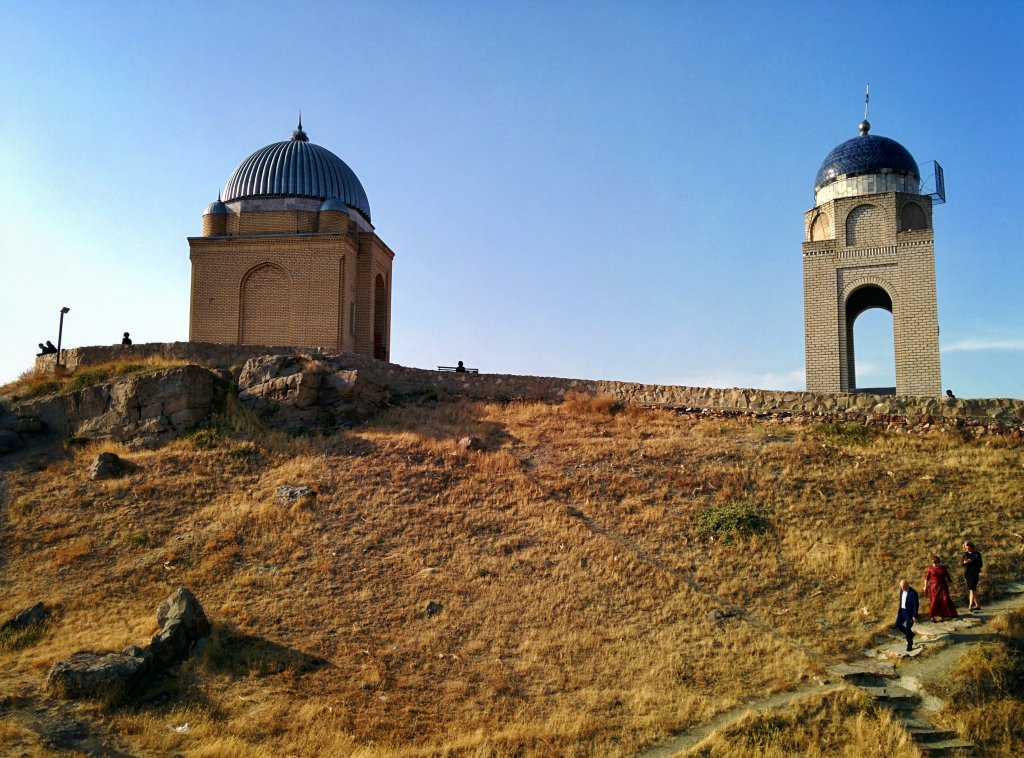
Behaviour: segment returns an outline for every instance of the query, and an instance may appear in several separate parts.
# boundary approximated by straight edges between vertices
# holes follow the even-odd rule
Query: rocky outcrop
[[[14,431],[6,429],[0,429],[0,455],[16,451],[24,447],[24,443],[19,435]]]
[[[367,372],[345,368],[345,361],[317,356],[269,355],[251,359],[244,364],[238,376],[238,397],[241,403],[261,417],[270,426],[292,432],[326,430],[341,425],[349,424],[378,412],[388,401],[390,393],[386,386],[367,377]]]
[[[917,433],[948,429],[974,436],[993,434],[1024,438],[1024,401],[1011,399],[968,399],[764,390],[651,385],[626,382],[509,375],[443,372],[404,367],[349,353],[327,354],[308,349],[195,343],[168,343],[121,347],[77,348],[65,358],[70,367],[108,362],[116,358],[139,360],[149,357],[193,361],[237,379],[240,402],[271,426],[293,432],[329,431],[370,416],[391,402],[456,397],[484,400],[535,400],[558,403],[571,393],[604,397],[617,403],[666,408],[685,413],[763,416],[795,421],[851,421],[891,431]],[[201,423],[207,407],[201,398],[186,400],[169,387],[158,390],[179,398],[180,406],[172,399],[131,401],[132,386],[115,391],[105,385],[70,399],[48,398],[24,404],[18,411],[41,416],[55,431],[97,439],[158,441],[178,435],[188,424]],[[174,371],[199,372],[212,384],[211,373],[197,366],[138,377],[137,382],[173,382]]]
[[[28,435],[42,432],[42,425],[39,420],[23,413],[19,414],[12,413],[0,403],[0,455],[20,450],[24,447]]]
[[[195,648],[197,643],[210,634],[210,625],[198,600],[187,589],[179,588],[158,607],[157,620],[162,628],[146,648],[131,646],[119,652],[80,652],[54,664],[48,675],[44,686],[53,695],[67,699],[94,699],[112,703],[122,702],[138,687],[151,677],[158,676],[175,664],[186,659]]]
[[[19,412],[33,416],[43,421],[48,429],[62,436],[73,436],[90,440],[110,440],[138,446],[153,446],[182,435],[208,419],[215,406],[218,379],[208,370],[194,365],[144,374],[134,374],[121,377],[64,395],[52,395],[23,402],[18,407]]]

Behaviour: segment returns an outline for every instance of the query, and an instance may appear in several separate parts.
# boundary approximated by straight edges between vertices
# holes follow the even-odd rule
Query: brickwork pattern
[[[192,273],[189,339],[201,342],[314,346],[373,355],[374,274],[380,273],[388,284],[384,335],[385,357],[390,357],[390,283],[393,253],[373,232],[357,231],[349,215],[341,211],[316,212],[301,208],[280,210],[245,210],[218,216],[203,216],[203,237],[189,238]],[[355,323],[350,315],[355,304]]]
[[[803,245],[805,338],[807,389],[811,392],[847,392],[854,388],[852,325],[847,323],[847,301],[861,287],[877,287],[887,292],[892,302],[897,395],[940,395],[941,389],[931,201],[930,197],[891,192],[866,196],[832,199],[805,213],[805,241]],[[814,231],[816,219],[823,214],[834,220],[835,239],[818,240]],[[917,206],[906,214],[925,221],[927,228],[900,232],[900,222],[909,203]]]

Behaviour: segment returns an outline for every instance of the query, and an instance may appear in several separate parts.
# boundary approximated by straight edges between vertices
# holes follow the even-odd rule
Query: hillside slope
[[[1024,522],[1024,451],[1009,441],[966,442],[952,436],[871,435],[861,428],[705,418],[629,408],[620,412],[609,402],[576,396],[563,403],[435,402],[394,408],[354,430],[330,437],[292,438],[270,432],[245,435],[205,431],[152,452],[113,449],[139,467],[123,480],[89,482],[87,466],[102,445],[39,453],[6,464],[0,527],[0,620],[40,599],[58,609],[45,634],[25,645],[0,650],[0,736],[27,754],[50,754],[31,709],[60,709],[108,749],[134,755],[626,755],[743,700],[807,684],[833,659],[858,652],[891,621],[895,581],[904,576],[917,585],[933,551],[953,566],[963,537],[977,540],[987,558],[985,582],[1018,577],[1015,533]],[[81,649],[115,649],[142,642],[155,631],[154,607],[178,585],[194,591],[216,627],[214,644],[175,677],[124,707],[60,706],[41,697],[38,687],[51,663]],[[275,486],[311,485],[316,500],[289,506],[274,502]],[[469,434],[481,439],[483,451],[464,450],[456,442]],[[748,527],[750,536],[729,534],[729,526]],[[188,735],[165,729],[188,721]]]

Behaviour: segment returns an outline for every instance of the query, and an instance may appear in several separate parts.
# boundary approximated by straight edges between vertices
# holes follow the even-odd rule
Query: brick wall
[[[393,254],[373,231],[350,231],[354,224],[349,215],[341,211],[315,212],[297,200],[284,209],[235,210],[223,217],[204,216],[204,237],[189,238],[192,273],[189,339],[200,342],[318,346],[373,355],[374,274],[380,273],[388,283],[384,343],[390,353],[390,283]],[[222,226],[225,233],[215,234]]]
[[[931,201],[930,197],[891,192],[855,197],[844,197],[830,200],[805,213],[805,241],[803,245],[805,344],[807,390],[813,392],[847,392],[854,387],[852,332],[847,323],[846,306],[848,298],[860,287],[879,287],[891,297],[894,332],[896,390],[899,395],[941,395],[941,389]],[[905,204],[913,202],[921,207],[928,229],[898,232],[900,215]],[[831,220],[832,239],[818,239],[819,231],[827,227],[819,219],[824,216]]]

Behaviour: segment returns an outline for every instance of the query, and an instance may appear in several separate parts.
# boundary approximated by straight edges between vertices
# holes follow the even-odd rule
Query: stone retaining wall
[[[232,371],[237,378],[245,361],[263,355],[302,355],[314,362],[317,358],[329,358],[333,369],[354,370],[373,383],[387,387],[394,395],[407,396],[430,392],[480,399],[517,399],[559,401],[568,391],[607,397],[622,403],[685,409],[743,413],[848,418],[877,425],[899,419],[902,427],[945,427],[993,425],[1008,429],[1024,429],[1024,401],[1012,399],[959,399],[838,393],[816,393],[733,388],[729,389],[654,385],[624,382],[510,375],[443,372],[405,367],[350,353],[318,353],[316,349],[304,348],[176,342],[121,346],[83,347],[65,351],[65,364],[69,369],[117,360],[143,360],[154,357]],[[52,367],[52,355],[36,359],[39,368]]]

